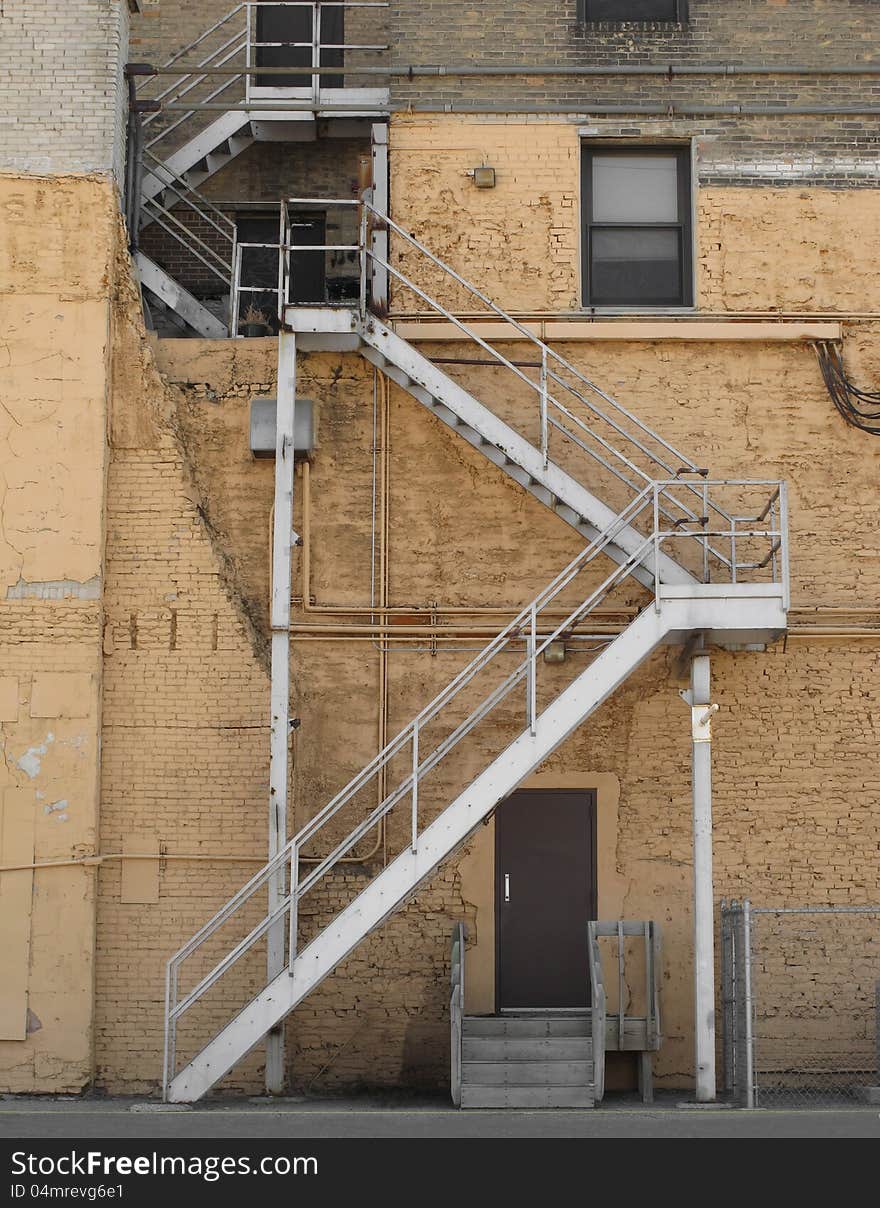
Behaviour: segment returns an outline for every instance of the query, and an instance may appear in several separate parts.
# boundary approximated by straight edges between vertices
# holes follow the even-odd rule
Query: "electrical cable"
[[[814,347],[827,390],[837,410],[849,425],[873,435],[880,435],[880,391],[865,391],[856,386],[848,376],[845,369],[841,350],[836,344],[829,341],[815,342]]]

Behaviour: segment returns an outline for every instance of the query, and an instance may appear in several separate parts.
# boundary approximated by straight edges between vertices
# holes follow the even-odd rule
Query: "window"
[[[584,304],[588,306],[692,306],[692,239],[689,148],[646,148],[629,146],[625,148],[586,147],[583,154],[584,242]]]
[[[612,23],[661,21],[670,22],[685,22],[687,18],[687,0],[579,0],[581,20],[587,22],[608,22]]]
[[[327,48],[344,43],[344,9],[337,5],[316,8],[309,4],[270,5],[265,3],[253,7],[256,18],[255,67],[310,67],[313,63],[313,35],[316,22],[321,45],[319,60],[321,67],[342,67],[344,50]],[[310,75],[257,75],[254,80],[256,87],[310,89],[312,82]],[[321,88],[339,88],[343,86],[343,75],[334,73],[321,76]]]

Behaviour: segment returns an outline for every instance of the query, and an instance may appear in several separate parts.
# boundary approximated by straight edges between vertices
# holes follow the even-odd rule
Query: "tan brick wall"
[[[253,463],[247,450],[247,401],[274,388],[275,342],[145,341],[131,285],[120,276],[115,310],[105,586],[100,853],[118,857],[132,838],[159,845],[157,900],[131,901],[118,859],[106,858],[99,875],[94,1058],[99,1086],[141,1093],[155,1087],[161,1065],[163,962],[256,868],[265,851],[268,684],[265,659],[271,463]],[[821,640],[800,631],[816,622],[844,633],[874,624],[880,565],[873,495],[879,449],[870,437],[845,427],[830,404],[809,347],[780,344],[589,342],[566,344],[566,354],[669,438],[723,475],[784,476],[792,489],[794,634],[766,654],[720,654],[713,660],[718,716],[715,752],[716,893],[782,902],[868,901],[880,895],[873,712],[876,635]],[[478,639],[451,626],[496,627],[498,619],[443,610],[516,607],[535,593],[581,547],[576,535],[395,388],[389,402],[390,601],[424,624],[434,607],[454,643],[390,642],[388,729],[392,734],[460,668]],[[312,506],[310,611],[302,609],[302,550],[295,557],[294,711],[303,722],[294,742],[292,827],[312,816],[376,750],[379,654],[369,633],[344,633],[368,622],[373,464],[373,375],[356,355],[303,357],[298,391],[318,403],[318,446],[310,472]],[[654,917],[664,925],[664,1045],[656,1067],[669,1085],[687,1084],[691,1062],[689,731],[670,652],[660,652],[546,763],[548,775],[596,777],[619,784],[618,821],[600,865],[614,870],[612,899],[628,917]],[[443,1084],[447,1054],[447,943],[452,920],[464,916],[477,936],[491,927],[485,885],[474,883],[476,862],[456,858],[296,1012],[289,1026],[292,1086],[317,1090],[358,1085]],[[801,197],[790,191],[754,193],[754,247],[738,283],[731,255],[714,290],[735,309],[757,306],[812,274],[816,296],[868,310],[873,286],[860,258],[872,231],[869,194]],[[26,635],[53,642],[44,671],[97,675],[98,602],[14,600],[3,605],[12,635],[9,676],[18,678]],[[89,1013],[54,1008],[64,1027],[50,1026],[35,1005],[43,1027],[27,1040],[0,1042],[6,1083],[16,1089],[71,1087],[88,1080]],[[33,977],[56,993],[57,911],[66,911],[65,943],[90,944],[92,899],[75,897],[92,871],[37,870],[49,912],[32,931]],[[461,212],[441,205],[446,168],[430,186],[430,146],[419,172],[409,169],[435,220],[427,241],[444,254],[452,247],[491,289],[495,253],[456,237]],[[487,734],[474,735],[425,792],[426,816],[522,726],[519,705],[510,705]],[[261,982],[259,953],[231,977],[181,1035],[182,1056]],[[382,848],[367,864],[348,864],[303,911],[305,937],[379,867]],[[877,321],[846,326],[845,356],[868,384],[880,374]],[[836,243],[840,276],[832,276],[803,215],[831,213],[839,231],[866,228],[865,240]],[[525,401],[489,370],[466,371],[473,390],[513,416]],[[101,541],[77,518],[92,556],[55,570],[52,579],[98,570]],[[259,1050],[225,1083],[230,1090],[259,1088]],[[103,426],[101,405],[74,411],[83,435]],[[583,665],[574,655],[544,683],[559,687]],[[59,717],[54,735],[78,741],[82,719]],[[734,199],[707,189],[700,204],[733,213]],[[405,841],[406,812],[388,828],[388,853]],[[48,836],[60,834],[59,810],[36,817]],[[523,305],[545,306],[537,260],[534,287]],[[32,744],[34,718],[12,748],[17,759]],[[75,850],[95,851],[95,814]],[[113,271],[104,264],[91,289],[102,296]],[[58,1038],[70,1028],[79,1045],[72,1058]],[[775,233],[798,230],[797,255]],[[65,799],[49,779],[43,807]],[[303,517],[303,479],[298,476],[295,516]],[[6,439],[12,453],[23,437],[11,423]],[[90,436],[96,467],[103,444]],[[487,221],[473,209],[474,232]]]
[[[869,900],[880,892],[874,821],[879,783],[872,770],[871,675],[876,658],[875,641],[821,641],[797,636],[766,654],[716,655],[713,668],[720,713],[715,748],[716,894],[786,902]],[[676,443],[699,452],[717,474],[785,475],[792,488],[794,621],[803,627],[812,608],[872,609],[878,588],[878,552],[870,499],[877,452],[870,438],[846,428],[834,412],[807,346],[657,343],[583,344],[566,345],[566,354]],[[300,826],[375,750],[377,653],[367,640],[325,640],[363,618],[341,618],[321,608],[368,606],[372,382],[357,357],[305,356],[300,363],[300,394],[318,399],[318,449],[312,465],[312,613],[296,622],[334,626],[320,643],[300,633],[294,645],[295,712],[304,719],[295,746],[295,821]],[[520,605],[579,548],[572,533],[395,389],[391,401],[391,602],[406,609]],[[619,824],[609,860],[616,871],[611,897],[629,917],[654,917],[664,925],[666,1042],[656,1067],[669,1084],[686,1084],[691,1055],[689,735],[669,654],[658,654],[545,765],[549,775],[602,774],[620,784]],[[447,933],[454,918],[467,917],[478,934],[488,924],[456,858],[445,873],[363,947],[296,1012],[290,1026],[293,1086],[314,1088],[443,1080],[445,1059]],[[255,603],[266,598],[268,544],[262,536],[271,499],[271,468],[247,461],[244,401],[272,380],[274,343],[214,346],[198,341],[164,341],[158,348],[161,367],[183,392],[181,418],[197,473],[207,484],[206,512],[234,555],[243,591]],[[389,730],[394,734],[468,657],[423,640],[423,651],[392,641]],[[493,735],[465,746],[424,803],[428,811],[519,726],[514,711],[503,714]],[[360,885],[366,869],[354,866],[304,912],[304,936]],[[870,382],[880,366],[874,323],[848,327],[847,355]],[[477,393],[514,410],[523,403],[489,371],[469,369],[468,378]],[[822,624],[849,626],[867,618],[819,613]],[[402,841],[405,817],[390,826],[389,850]],[[294,565],[294,596],[302,594],[300,554]],[[426,1064],[413,1068],[409,1054],[420,1047]],[[574,659],[556,674],[567,679],[578,667]],[[300,480],[295,515],[303,515]]]
[[[393,218],[506,309],[521,312],[566,312],[580,308],[581,139],[578,122],[556,119],[492,118],[397,114],[390,124]],[[795,190],[700,187],[695,198],[696,308],[713,312],[776,311],[865,313],[880,311],[880,293],[872,266],[880,249],[880,191],[873,189],[846,191],[809,187]],[[416,252],[398,248],[400,267],[442,302],[473,312],[481,309],[474,299],[427,268]],[[484,163],[496,167],[497,185],[493,190],[477,189],[467,171]],[[423,303],[398,286],[394,307],[409,311],[425,308]],[[860,254],[848,255],[851,230],[860,231]],[[643,124],[641,134],[649,142],[653,126]],[[656,135],[667,139],[671,132],[663,126]]]

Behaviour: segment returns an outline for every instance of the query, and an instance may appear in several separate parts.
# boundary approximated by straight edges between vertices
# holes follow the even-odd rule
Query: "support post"
[[[272,641],[271,660],[270,744],[268,854],[270,860],[287,844],[288,768],[288,749],[290,724],[290,637],[291,551],[293,543],[294,434],[296,379],[296,350],[295,335],[282,329],[279,336],[271,616]],[[266,1042],[265,1086],[268,1094],[282,1094],[285,1082],[283,1025],[269,1032]],[[270,981],[285,969],[285,926],[283,918],[269,929],[267,948],[267,974]],[[269,881],[269,911],[276,909],[285,896],[285,873],[283,866]]]
[[[387,314],[389,306],[389,275],[386,267],[389,251],[389,229],[375,221],[368,226],[371,233],[371,287],[370,294],[373,310],[379,314]],[[388,125],[372,124],[372,182],[369,200],[380,213],[387,215],[389,203]]]
[[[694,980],[696,1102],[713,1102],[716,1095],[715,1041],[714,907],[712,856],[711,716],[714,711],[710,705],[710,660],[708,655],[700,654],[692,659],[690,698],[692,713],[692,770],[694,861]]]

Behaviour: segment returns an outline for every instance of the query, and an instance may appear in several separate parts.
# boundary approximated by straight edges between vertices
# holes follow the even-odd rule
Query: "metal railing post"
[[[291,847],[289,885],[289,932],[288,965],[289,971],[292,975],[298,948],[298,908],[299,886],[299,846],[294,842]]]
[[[783,596],[783,607],[787,613],[790,608],[790,558],[789,535],[789,514],[787,482],[781,481],[779,488],[779,529],[781,536],[781,565]]]
[[[321,27],[322,4],[318,3],[312,3],[312,66],[313,70],[312,81],[312,103],[317,106],[320,100],[320,75],[316,69],[320,69]]]
[[[540,379],[540,428],[541,449],[544,470],[548,468],[549,454],[548,400],[547,379],[547,346],[542,344]]]
[[[366,205],[362,201],[360,207],[359,238],[359,259],[360,273],[359,296],[359,312],[362,320],[366,319],[367,305],[367,244],[368,214]]]
[[[746,1107],[753,1108],[756,1104],[756,1092],[754,1062],[753,1009],[752,982],[751,911],[750,899],[743,900],[742,908],[743,958],[742,964],[743,980],[744,1044],[744,1077],[746,1093]]]
[[[653,521],[654,573],[654,603],[655,611],[659,614],[661,610],[661,604],[660,593],[661,589],[660,576],[660,535],[659,526],[660,522],[659,507],[659,497],[660,487],[658,483],[654,483],[652,488],[653,500]]]
[[[413,724],[412,749],[412,791],[411,848],[413,853],[417,853],[418,841],[418,795],[419,773],[419,723],[417,718]]]
[[[527,722],[530,734],[534,737],[536,733],[536,669],[537,617],[535,605],[530,608],[529,634],[527,640],[527,655],[528,659],[527,676]]]
[[[172,981],[172,963],[170,960],[166,965],[165,978],[165,1010],[163,1060],[163,1101],[167,1101],[169,1085],[174,1073],[171,1057],[172,1046],[171,1033],[177,1021],[171,1016],[177,1003],[172,1001],[171,985]]]
[[[252,6],[249,2],[246,6],[246,45],[245,49],[246,55],[245,92],[245,101],[250,103],[251,95],[252,81],[251,70],[254,65],[253,52],[253,40]]]
[[[239,335],[239,313],[240,307],[239,302],[242,265],[242,250],[237,241],[234,248],[233,263],[233,272],[231,296],[230,334],[234,339]]]
[[[708,584],[710,580],[709,557],[709,542],[708,531],[710,527],[707,519],[706,523],[703,528],[703,582]],[[709,502],[708,487],[704,480],[702,490],[703,494],[702,505],[703,516],[708,518],[709,512]]]

